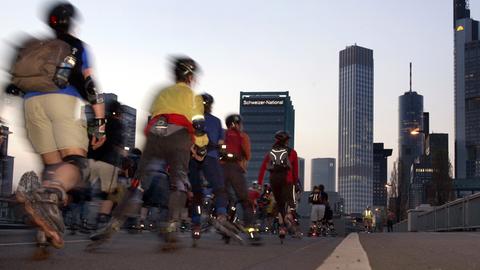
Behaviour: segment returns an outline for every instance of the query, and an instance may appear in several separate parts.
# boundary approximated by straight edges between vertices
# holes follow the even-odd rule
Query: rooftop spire
[[[411,93],[412,91],[412,63],[411,61],[409,65],[410,69],[410,76],[409,76],[410,78],[409,87],[410,85],[409,89]]]

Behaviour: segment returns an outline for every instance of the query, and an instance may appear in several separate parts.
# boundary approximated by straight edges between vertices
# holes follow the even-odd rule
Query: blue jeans
[[[201,220],[201,214],[197,209],[202,207],[203,197],[202,187],[203,181],[202,173],[206,180],[213,190],[213,194],[215,195],[215,207],[217,215],[222,215],[226,214],[227,198],[225,188],[223,172],[218,159],[207,155],[204,160],[200,162],[194,159],[190,159],[189,170],[189,178],[191,185],[193,194],[192,213],[192,224],[200,224]]]

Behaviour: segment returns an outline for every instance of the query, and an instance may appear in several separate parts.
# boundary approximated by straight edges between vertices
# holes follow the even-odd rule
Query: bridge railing
[[[408,211],[408,219],[402,221],[394,225],[394,231],[400,232],[415,231],[427,231],[432,232],[451,231],[470,230],[480,228],[480,192],[445,204],[441,206],[435,207],[429,211],[414,209]]]

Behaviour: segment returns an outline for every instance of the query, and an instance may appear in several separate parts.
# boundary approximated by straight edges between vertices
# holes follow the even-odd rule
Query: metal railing
[[[424,212],[416,210],[409,210],[409,219],[400,222],[394,225],[394,231],[398,232],[417,231],[434,232],[472,230],[480,227],[480,192],[472,195],[456,200],[434,208],[433,210]]]

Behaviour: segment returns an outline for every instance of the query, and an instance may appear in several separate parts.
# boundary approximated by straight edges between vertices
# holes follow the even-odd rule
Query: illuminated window
[[[456,29],[456,31],[463,31],[464,29],[465,28],[461,25],[459,25]]]

